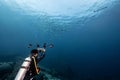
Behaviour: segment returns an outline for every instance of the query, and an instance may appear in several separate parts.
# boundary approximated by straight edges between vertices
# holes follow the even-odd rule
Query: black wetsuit
[[[31,64],[30,65],[29,71],[28,70],[25,77],[24,80],[30,80],[30,78],[34,77],[35,75],[37,75],[37,72],[36,72],[36,67],[35,67],[35,64],[37,65],[45,57],[45,53],[41,53],[38,57],[31,56]],[[33,57],[35,58],[35,62],[34,61]],[[36,62],[36,63],[35,62]],[[33,79],[34,80],[34,79]]]

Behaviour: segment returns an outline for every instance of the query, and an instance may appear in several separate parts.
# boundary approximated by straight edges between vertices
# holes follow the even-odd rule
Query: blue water
[[[25,0],[21,1],[5,0],[1,0],[0,3],[0,62],[9,61],[14,61],[15,58],[20,57],[25,57],[29,55],[30,51],[27,47],[29,43],[36,45],[38,42],[41,46],[44,42],[48,43],[52,43],[54,44],[54,48],[50,49],[49,47],[46,53],[46,56],[43,61],[40,62],[40,65],[42,65],[48,68],[54,69],[57,71],[69,80],[120,80],[120,24],[120,1],[118,0],[112,0],[108,1],[102,0],[92,0],[87,2],[83,1],[79,1],[75,0],[77,2],[70,1],[74,3],[71,3],[66,5],[66,1],[63,0],[58,2],[55,0],[50,0],[54,2],[54,4],[51,3],[53,2],[47,1],[43,1],[43,4],[38,0],[38,4],[36,0],[32,2],[32,1],[26,3],[26,1]],[[46,7],[45,3],[47,3],[48,7]],[[37,5],[40,4],[40,6]]]

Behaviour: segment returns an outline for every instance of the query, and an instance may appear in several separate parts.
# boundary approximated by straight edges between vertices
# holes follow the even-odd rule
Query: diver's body
[[[24,79],[25,80],[35,80],[33,77],[38,74],[40,73],[40,69],[37,65],[45,56],[45,52],[40,51],[42,50],[33,49],[31,52],[31,56],[30,56],[31,58],[31,62],[29,70],[28,70],[26,75]],[[41,53],[42,54],[38,55],[39,51]]]

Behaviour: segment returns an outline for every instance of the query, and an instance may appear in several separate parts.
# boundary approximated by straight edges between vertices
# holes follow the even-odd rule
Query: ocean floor
[[[15,77],[22,63],[22,61],[18,61],[20,62],[1,62],[0,65],[0,80],[14,80]],[[38,75],[34,77],[38,80],[64,80],[64,79],[61,75],[57,74],[59,73],[54,70],[48,69],[50,68],[46,68],[42,66],[40,67],[41,69],[41,71],[39,75]]]

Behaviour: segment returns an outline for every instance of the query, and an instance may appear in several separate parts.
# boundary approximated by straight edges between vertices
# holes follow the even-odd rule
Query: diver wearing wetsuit
[[[24,79],[25,80],[32,80],[30,79],[35,80],[33,77],[38,74],[40,73],[40,69],[37,65],[45,56],[45,49],[43,48],[39,48],[37,49],[33,49],[31,52],[31,56],[30,56],[31,58],[31,62],[30,67]],[[38,56],[39,51],[41,54]]]

